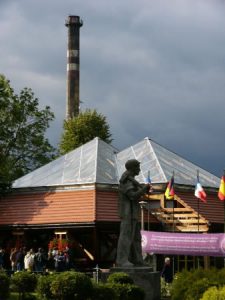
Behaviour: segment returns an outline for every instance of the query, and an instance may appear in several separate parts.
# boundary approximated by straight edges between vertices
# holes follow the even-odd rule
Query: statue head
[[[125,163],[125,167],[127,171],[128,171],[134,175],[138,175],[140,171],[140,162],[137,160],[135,159],[131,159],[129,160]]]

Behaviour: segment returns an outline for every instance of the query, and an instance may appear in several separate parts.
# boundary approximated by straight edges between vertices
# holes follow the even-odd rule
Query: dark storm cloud
[[[81,28],[80,43],[81,52],[80,79],[80,97],[83,102],[81,108],[95,108],[106,116],[110,124],[115,146],[121,149],[137,142],[147,136],[171,150],[219,176],[223,171],[225,163],[224,115],[225,103],[224,99],[225,91],[225,21],[224,17],[225,3],[221,1],[198,1],[190,0],[156,1],[134,0],[130,1],[76,0],[57,1],[49,0],[30,1],[26,0],[16,1],[0,1],[0,55],[5,58],[0,62],[0,72],[5,74],[17,91],[26,86],[31,87],[39,99],[41,106],[50,105],[56,116],[56,120],[51,125],[48,134],[52,143],[57,144],[62,130],[62,124],[65,114],[66,82],[66,62],[67,30],[63,23],[69,14],[80,15],[85,25]]]

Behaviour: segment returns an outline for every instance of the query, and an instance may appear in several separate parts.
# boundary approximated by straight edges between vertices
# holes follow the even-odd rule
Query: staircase
[[[151,214],[155,216],[160,222],[164,224],[165,228],[165,231],[182,232],[193,232],[197,233],[199,232],[203,233],[204,232],[208,232],[208,228],[209,229],[207,220],[192,208],[186,204],[183,200],[176,195],[174,198],[175,208],[165,208],[164,201],[164,195],[159,195],[162,197],[158,197],[158,201],[160,199],[161,204],[160,208],[155,208],[151,209]],[[150,199],[150,201],[154,199]]]

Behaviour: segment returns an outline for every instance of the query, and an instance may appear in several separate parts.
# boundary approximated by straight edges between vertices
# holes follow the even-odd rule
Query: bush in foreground
[[[51,274],[44,276],[40,275],[38,278],[37,287],[36,291],[38,295],[38,297],[42,300],[53,300],[55,299],[53,294],[52,293],[50,288],[51,286],[51,284],[56,275],[57,274]]]
[[[133,280],[127,273],[123,272],[116,272],[111,274],[110,274],[108,278],[107,277],[107,281],[108,283],[112,283],[129,284],[133,284],[134,282]]]
[[[20,271],[22,272],[18,272],[14,273],[12,277],[11,276],[12,289],[20,294],[20,299],[25,299],[29,297],[29,293],[34,292],[37,284],[37,277],[35,274],[24,271]]]
[[[88,276],[84,274],[79,272],[67,271],[68,272],[64,272],[60,273],[53,277],[50,287],[51,292],[54,297],[55,300],[74,300],[72,299],[81,300],[85,300],[91,298],[92,294],[93,288],[91,280]]]
[[[6,273],[4,271],[0,271],[0,300],[5,299],[3,300],[8,299],[10,293],[9,289],[10,285],[10,280]]]
[[[118,298],[116,292],[114,290],[113,286],[107,285],[109,284],[104,284],[100,282],[101,283],[95,284],[97,283],[93,283],[93,288],[92,299],[95,300],[117,300]]]
[[[145,293],[143,289],[133,284],[129,284],[111,283],[107,283],[106,286],[111,287],[109,288],[113,289],[116,294],[116,298],[114,299],[125,300],[144,300],[145,298]]]
[[[177,274],[172,284],[172,290],[171,292],[172,296],[172,300],[199,300],[208,289],[214,286],[219,287],[225,285],[225,272],[223,269],[219,270],[213,268],[206,270],[201,268],[196,270],[188,271],[185,270]]]

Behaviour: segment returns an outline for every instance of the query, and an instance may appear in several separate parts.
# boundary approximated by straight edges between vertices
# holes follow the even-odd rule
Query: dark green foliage
[[[59,273],[58,275],[53,278],[50,289],[55,298],[53,299],[58,300],[74,300],[72,299],[81,300],[85,300],[91,298],[93,288],[91,280],[88,276],[82,273],[78,272],[69,271],[67,272]]]
[[[215,269],[205,270],[200,268],[200,269],[189,271],[184,271],[177,274],[172,284],[172,290],[171,292],[172,296],[172,300],[199,300],[202,296],[206,290],[213,286],[219,287],[225,285],[225,277],[224,270],[219,270]]]
[[[187,294],[187,292],[190,286],[191,283],[192,285],[192,273],[186,270],[185,270],[181,272],[177,274],[176,273],[176,277],[173,281],[172,286],[172,292],[171,290],[173,300],[178,300],[182,299],[184,300]]]
[[[122,272],[116,272],[111,274],[110,274],[108,278],[107,277],[107,281],[108,283],[112,283],[129,284],[133,284],[134,282],[132,278],[126,273]]]
[[[23,299],[26,300],[37,300],[37,297],[35,295],[31,294],[25,294]],[[42,300],[42,299],[41,298],[41,300]]]
[[[8,299],[10,293],[9,290],[10,284],[10,280],[6,273],[2,271],[0,271],[0,300],[4,300]]]
[[[188,289],[188,293],[186,299],[189,300],[199,300],[205,291],[210,287],[210,283],[208,279],[209,278],[202,278],[193,282],[191,288]]]
[[[23,299],[26,299],[26,294],[28,294],[35,291],[35,290],[37,283],[37,278],[35,274],[24,271],[20,271],[22,272],[15,272],[11,278],[11,282],[13,287],[13,290],[19,293],[21,297],[19,298]]]
[[[225,285],[225,268],[221,268],[223,269],[215,270],[214,270],[213,274],[214,272],[215,276],[214,283],[218,283],[214,285],[222,286]]]
[[[107,286],[111,288],[116,292],[118,299],[125,300],[141,300],[145,298],[145,294],[144,290],[139,287],[135,285],[133,280],[127,273],[123,272],[117,272],[109,275],[107,279]]]
[[[42,276],[43,275],[38,276],[37,288],[36,291],[40,299],[45,300],[49,300],[53,299],[54,300],[54,296],[51,291],[50,286],[51,288],[51,283],[56,275],[57,274],[48,274],[50,275]]]
[[[144,300],[145,298],[145,293],[143,289],[138,286],[134,285],[126,284],[128,285],[125,285],[126,292],[126,296],[123,298],[120,299],[123,300],[121,299],[131,300]]]
[[[145,294],[144,290],[137,286],[133,284],[128,284],[112,283],[108,283],[107,286],[113,289],[115,292],[117,296],[117,298],[115,299],[122,300],[144,300],[145,298]]]
[[[94,110],[87,109],[86,111],[80,113],[77,117],[64,121],[64,132],[61,139],[60,146],[60,153],[65,154],[86,143],[96,137],[100,138],[104,141],[108,143],[112,142],[109,126],[106,120],[106,117]]]
[[[106,284],[98,283],[100,284],[93,284],[93,288],[92,299],[95,300],[116,300],[118,299],[116,294],[113,288],[113,286]]]
[[[2,194],[9,189],[12,181],[41,166],[52,160],[55,156],[55,150],[44,136],[45,132],[49,126],[49,122],[54,119],[54,114],[50,111],[50,107],[46,106],[43,110],[38,109],[39,103],[31,89],[27,88],[22,89],[19,95],[16,95],[9,82],[4,76],[0,74],[0,154],[1,158],[0,163],[0,194]]]

